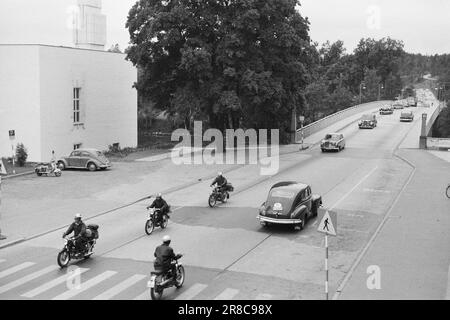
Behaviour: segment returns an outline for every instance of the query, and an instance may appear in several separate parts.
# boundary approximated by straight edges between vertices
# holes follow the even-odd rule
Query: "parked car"
[[[328,133],[330,134],[326,134],[325,138],[322,140],[320,145],[322,152],[328,151],[329,150],[333,150],[340,151],[344,149],[345,149],[345,140],[343,134],[339,133]]]
[[[390,105],[384,105],[384,106],[380,108],[380,115],[393,114],[393,107]]]
[[[374,114],[364,114],[358,123],[358,125],[360,129],[367,128],[373,129],[374,128],[377,126],[377,122],[376,115]]]
[[[400,121],[402,122],[406,121],[407,122],[412,122],[414,119],[414,115],[412,111],[403,111],[400,116]]]
[[[304,228],[308,219],[311,217],[317,216],[319,207],[322,205],[322,197],[316,194],[312,194],[311,188],[309,185],[293,181],[285,181],[273,185],[269,192],[267,199],[261,206],[257,218],[263,226],[267,227],[273,224],[278,224],[291,225],[300,230]]]
[[[86,148],[84,149],[79,149],[75,150],[67,157],[62,158],[57,161],[58,167],[62,170],[70,168],[83,169],[87,169],[91,171],[95,171],[99,169],[105,169],[111,167],[111,163],[105,156],[102,152],[96,149],[90,149]]]

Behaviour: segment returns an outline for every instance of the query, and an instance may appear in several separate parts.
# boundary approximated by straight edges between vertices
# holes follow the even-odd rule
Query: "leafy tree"
[[[16,147],[16,160],[20,167],[22,167],[25,165],[28,155],[27,150],[24,146],[23,143],[18,143]]]

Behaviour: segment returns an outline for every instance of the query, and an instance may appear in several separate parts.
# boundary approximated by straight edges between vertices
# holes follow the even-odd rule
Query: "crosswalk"
[[[147,287],[148,275],[140,274],[133,274],[124,276],[117,271],[107,270],[98,274],[88,268],[81,268],[75,267],[66,269],[65,274],[61,275],[61,269],[56,265],[42,267],[33,262],[24,262],[0,271],[0,300],[22,298],[34,299],[45,298],[51,300],[65,300],[83,298],[83,293],[92,297],[94,294],[88,290],[93,289],[96,295],[91,300],[108,300],[123,296],[128,289],[128,294],[142,292],[134,297],[130,296],[130,300],[150,300],[150,293]],[[173,296],[174,291],[166,295],[166,299],[187,300],[205,297],[205,292],[209,285],[202,283],[194,283],[180,288],[180,294]],[[214,300],[231,300],[236,299],[241,291],[235,288],[226,288],[219,292],[214,291]],[[265,300],[274,298],[269,294],[259,294],[255,300]],[[5,263],[5,259],[1,259],[0,263]],[[83,275],[83,281],[81,281],[81,275]],[[209,297],[212,292],[208,292]]]

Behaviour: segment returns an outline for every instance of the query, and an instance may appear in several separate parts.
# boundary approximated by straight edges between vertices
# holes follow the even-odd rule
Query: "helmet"
[[[156,198],[160,199],[162,196],[161,192],[160,194],[159,192],[156,196]]]
[[[77,213],[74,218],[77,219],[81,219],[82,217],[83,216],[79,213]]]
[[[171,239],[169,235],[165,235],[162,240],[163,240],[163,243],[170,243],[171,241]]]
[[[224,174],[222,172],[218,172],[218,176],[222,176]]]

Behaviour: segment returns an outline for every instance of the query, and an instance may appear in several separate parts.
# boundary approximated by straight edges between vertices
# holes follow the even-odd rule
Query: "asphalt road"
[[[225,175],[237,187],[229,202],[212,209],[207,206],[210,180],[188,185],[193,177],[206,177],[215,173],[218,167],[187,166],[175,168],[166,161],[149,164],[145,163],[133,164],[145,170],[158,170],[159,177],[146,182],[134,170],[126,180],[111,181],[102,171],[86,179],[101,179],[105,185],[104,190],[91,190],[88,184],[78,190],[77,196],[65,202],[64,209],[83,210],[97,212],[131,201],[160,189],[160,185],[186,184],[185,188],[165,195],[174,210],[167,231],[158,229],[150,236],[144,235],[146,201],[88,220],[100,225],[100,237],[92,259],[76,263],[69,269],[82,268],[80,287],[74,290],[67,279],[67,271],[56,268],[56,256],[62,246],[61,229],[18,245],[0,250],[0,299],[150,299],[146,284],[152,265],[154,248],[159,244],[164,234],[171,234],[174,250],[182,253],[187,275],[185,285],[180,290],[168,289],[164,295],[164,299],[324,299],[324,235],[317,232],[317,219],[310,220],[303,231],[298,232],[289,227],[262,228],[256,219],[259,206],[264,200],[271,185],[282,180],[296,180],[310,184],[313,192],[323,195],[324,207],[338,211],[338,236],[330,239],[330,292],[335,292],[360,252],[382,221],[410,176],[412,169],[408,164],[394,156],[394,151],[411,129],[412,123],[399,123],[399,109],[392,115],[378,116],[378,127],[372,130],[360,130],[354,125],[342,130],[347,140],[346,149],[338,153],[321,153],[319,148],[280,156],[280,173],[271,177],[259,175],[259,165],[237,166],[220,166],[224,170],[233,170]],[[21,223],[24,210],[39,215],[43,212],[50,213],[41,221],[46,226],[68,223],[58,212],[35,199],[36,208],[9,203],[8,209],[20,208],[17,219],[9,218],[11,223]],[[66,171],[60,180],[51,179],[52,188],[64,188],[64,181],[74,174],[91,175],[87,173]],[[35,227],[38,217],[34,216],[24,228],[28,232]],[[37,185],[37,180],[31,177],[25,180],[32,187]],[[421,108],[414,108],[416,122],[420,120]],[[46,190],[39,189],[35,191],[48,195]],[[118,169],[127,171],[126,166]]]

